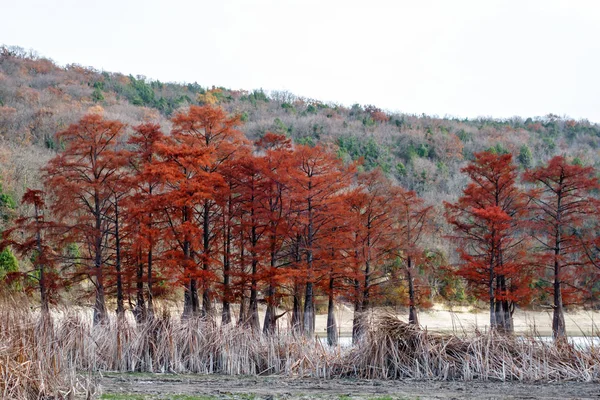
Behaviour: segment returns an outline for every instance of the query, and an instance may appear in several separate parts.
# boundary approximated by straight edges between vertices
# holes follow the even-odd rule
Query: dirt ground
[[[347,379],[325,380],[301,378],[229,376],[219,375],[120,374],[104,374],[98,381],[102,399],[166,399],[237,400],[314,399],[361,400],[374,399],[381,400],[404,399],[539,399],[600,399],[600,384],[570,382],[544,384],[509,382],[453,382],[405,380],[401,381],[388,381]]]

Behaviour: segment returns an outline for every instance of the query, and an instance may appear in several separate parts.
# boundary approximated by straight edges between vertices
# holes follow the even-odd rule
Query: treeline
[[[50,60],[16,47],[2,46],[0,50],[0,137],[0,164],[5,192],[17,199],[23,195],[23,188],[40,178],[33,173],[60,147],[53,134],[78,121],[90,107],[102,106],[108,119],[115,119],[132,126],[142,121],[152,121],[160,124],[165,131],[170,131],[170,117],[192,105],[218,105],[231,114],[238,114],[244,123],[240,128],[252,141],[269,132],[286,135],[297,144],[321,144],[337,146],[339,154],[346,162],[364,159],[362,166],[365,170],[382,169],[387,176],[435,204],[456,200],[466,181],[459,171],[475,153],[483,151],[510,152],[521,169],[542,165],[555,155],[570,154],[585,164],[598,168],[597,150],[600,146],[600,125],[586,120],[576,120],[552,114],[529,118],[496,119],[488,117],[472,119],[405,114],[383,110],[373,105],[342,105],[299,96],[283,91],[237,90],[194,83],[182,84],[163,82],[138,76],[108,72],[75,64],[59,67]],[[19,170],[13,167],[17,161],[21,165]]]
[[[14,226],[5,232],[6,242],[23,255],[33,257],[35,269],[27,278],[37,280],[44,313],[60,289],[79,279],[89,279],[95,291],[94,322],[101,323],[107,319],[106,296],[115,296],[118,316],[123,316],[128,302],[139,323],[153,317],[155,293],[183,289],[183,317],[214,317],[213,302],[220,302],[222,324],[232,322],[231,303],[241,304],[237,322],[259,331],[258,304],[261,299],[268,305],[262,330],[267,334],[274,333],[278,317],[276,310],[283,298],[291,298],[292,329],[314,335],[315,296],[328,296],[328,337],[333,344],[337,339],[334,305],[339,296],[356,305],[355,334],[361,333],[361,315],[378,296],[378,286],[400,274],[408,283],[412,323],[417,323],[416,307],[421,293],[414,285],[429,261],[420,243],[427,230],[431,209],[413,193],[391,185],[380,171],[358,174],[354,164],[345,165],[332,149],[321,146],[293,145],[286,136],[269,133],[251,144],[238,129],[240,117],[228,117],[222,108],[191,106],[187,112],[175,115],[170,135],[165,135],[157,124],[144,124],[134,127],[131,135],[125,139],[125,125],[97,114],[90,114],[55,136],[65,149],[47,163],[42,176],[47,191],[27,190],[22,202],[32,205],[32,214],[16,220]]]
[[[287,136],[270,132],[251,143],[240,130],[241,116],[230,116],[218,106],[192,106],[172,117],[172,130],[166,135],[158,124],[146,123],[129,128],[120,121],[107,119],[99,112],[87,114],[54,137],[62,149],[41,171],[45,190],[27,190],[22,200],[29,212],[16,219],[4,235],[3,247],[10,246],[32,262],[32,272],[10,271],[3,280],[6,287],[38,288],[43,313],[62,291],[93,289],[95,324],[108,319],[107,298],[114,299],[119,319],[130,309],[140,324],[154,317],[154,299],[167,293],[182,294],[183,318],[203,317],[216,320],[215,304],[219,304],[221,324],[237,323],[259,332],[258,304],[263,301],[267,307],[262,330],[267,335],[275,333],[278,319],[289,311],[292,330],[311,336],[315,333],[315,298],[327,298],[329,343],[337,343],[337,330],[334,309],[337,301],[354,305],[353,337],[358,338],[364,330],[364,316],[386,289],[399,288],[405,291],[410,323],[418,324],[417,308],[430,304],[432,282],[452,275],[468,282],[468,294],[489,302],[491,328],[511,332],[513,307],[549,296],[554,310],[553,332],[557,338],[565,335],[563,305],[578,304],[593,297],[598,275],[597,202],[594,196],[599,187],[594,169],[555,156],[548,164],[527,170],[521,178],[510,153],[494,151],[481,152],[462,170],[470,180],[458,201],[444,203],[445,218],[452,228],[450,235],[436,223],[435,213],[442,210],[428,205],[414,192],[392,183],[379,168],[366,173],[357,163],[344,163],[335,146],[294,144]],[[456,242],[460,261],[451,267],[430,244],[436,235]],[[240,304],[237,316],[232,313],[232,304]]]

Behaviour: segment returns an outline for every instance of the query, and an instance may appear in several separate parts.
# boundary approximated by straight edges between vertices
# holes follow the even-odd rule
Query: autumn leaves
[[[596,249],[593,220],[596,208],[589,192],[599,187],[592,169],[570,164],[561,156],[525,174],[524,179],[533,189],[524,191],[510,154],[479,153],[463,170],[471,180],[458,201],[445,204],[445,215],[451,229],[432,224],[435,209],[414,193],[392,184],[380,170],[359,173],[356,165],[344,165],[334,150],[324,146],[293,145],[286,136],[268,133],[252,144],[240,133],[240,120],[211,105],[193,106],[173,118],[169,135],[159,125],[146,123],[132,128],[92,113],[57,135],[63,149],[45,168],[46,200],[41,191],[29,191],[24,201],[33,206],[32,214],[15,221],[15,227],[6,233],[7,244],[34,258],[44,311],[62,287],[93,288],[95,323],[107,320],[109,304],[115,303],[119,318],[129,309],[140,323],[153,318],[157,297],[182,296],[182,318],[202,317],[221,320],[223,324],[236,322],[259,333],[259,303],[266,305],[262,333],[275,334],[278,320],[288,312],[291,329],[312,336],[315,332],[316,304],[328,306],[327,335],[330,344],[338,342],[334,306],[341,300],[355,307],[353,335],[358,338],[365,328],[365,314],[378,300],[384,289],[400,285],[406,288],[410,323],[418,324],[418,305],[430,302],[428,277],[437,274],[430,255],[432,234],[455,239],[460,262],[454,273],[469,282],[472,293],[489,302],[491,327],[511,332],[514,304],[527,304],[541,286],[553,294],[556,336],[564,335],[563,301],[580,298],[593,279]]]
[[[491,326],[502,331],[513,332],[512,316],[515,304],[527,305],[533,296],[545,296],[544,292],[552,296],[553,320],[553,335],[560,338],[566,335],[563,305],[565,299],[576,304],[589,294],[598,274],[594,269],[598,203],[591,193],[600,187],[593,168],[570,164],[564,157],[556,156],[545,166],[541,166],[523,173],[523,182],[533,185],[526,192],[518,183],[518,172],[510,154],[496,154],[484,152],[475,154],[475,160],[462,170],[471,180],[456,203],[445,203],[447,220],[454,229],[453,237],[459,244],[457,250],[462,261],[456,272],[469,282],[474,292],[481,298],[489,301]]]

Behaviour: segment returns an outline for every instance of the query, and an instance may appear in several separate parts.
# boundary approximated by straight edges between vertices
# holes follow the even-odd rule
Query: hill
[[[297,143],[331,142],[337,144],[340,156],[349,161],[364,157],[364,169],[379,167],[405,187],[416,191],[432,204],[455,199],[466,181],[459,171],[475,152],[492,148],[499,152],[511,152],[523,167],[535,166],[558,154],[564,154],[577,159],[583,164],[597,166],[600,141],[600,125],[585,120],[577,121],[551,114],[541,117],[498,119],[488,118],[468,119],[442,118],[435,116],[390,113],[371,105],[354,105],[350,107],[299,97],[291,93],[237,90],[202,86],[198,84],[167,83],[136,76],[108,72],[73,64],[61,67],[50,60],[19,48],[5,46],[0,48],[0,166],[2,173],[3,193],[18,200],[26,186],[36,186],[38,169],[58,148],[53,135],[76,121],[92,107],[102,107],[107,118],[114,118],[131,125],[146,121],[159,122],[168,131],[169,119],[176,111],[192,104],[218,104],[230,113],[240,114],[244,123],[242,129],[250,139],[256,139],[269,131],[286,134]]]

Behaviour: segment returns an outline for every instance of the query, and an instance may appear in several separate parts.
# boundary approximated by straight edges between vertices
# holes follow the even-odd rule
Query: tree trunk
[[[490,330],[496,330],[497,326],[495,299],[495,294],[494,287],[495,283],[494,262],[494,258],[493,253],[490,257],[489,266],[488,292],[489,296],[490,316]]]
[[[494,298],[495,304],[495,309],[496,327],[499,332],[505,333],[506,322],[504,319],[504,312],[503,308],[502,301],[498,299],[499,295],[501,292],[501,276],[496,276],[496,285],[495,300]]]
[[[507,291],[506,278],[505,276],[501,276],[501,289],[505,299],[502,302],[502,307],[504,326],[503,328],[506,334],[513,334],[513,321],[512,312],[510,308],[510,302],[506,298]]]
[[[151,321],[154,317],[153,298],[153,256],[152,241],[152,237],[150,240],[151,246],[148,252],[147,277],[147,286],[148,290],[147,295],[147,319]]]
[[[95,253],[93,273],[94,277],[95,295],[94,313],[93,320],[94,325],[106,322],[108,318],[106,310],[102,268],[102,219],[100,209],[100,201],[98,193],[94,193],[95,210],[94,214],[95,218],[95,236],[94,251]]]
[[[206,281],[210,268],[210,204],[209,200],[206,200],[203,209],[203,262],[202,260],[204,274],[204,278],[202,284],[202,317],[209,317],[212,312],[211,306],[210,283]]]
[[[253,331],[258,332],[260,331],[260,324],[258,314],[258,300],[257,263],[256,256],[253,251],[252,258],[252,266],[251,287],[250,294],[248,315],[248,319],[247,323]]]
[[[39,285],[41,308],[41,313],[43,318],[49,317],[49,301],[47,292],[47,288],[45,274],[45,268],[43,264],[39,263],[39,259],[42,255],[42,246],[41,235],[40,218],[41,216],[37,204],[35,204],[34,208],[36,224],[36,240],[38,256],[38,260],[36,260],[37,267],[39,274]]]
[[[245,293],[244,295],[245,290],[242,290],[242,294],[240,300],[240,305],[237,326],[241,326],[245,324],[247,320],[246,303],[246,298]]]
[[[561,232],[560,228],[561,222],[561,215],[559,211],[556,218],[555,238],[554,255],[554,278],[553,287],[554,291],[553,296],[553,320],[552,324],[553,338],[556,340],[563,340],[566,336],[566,329],[564,315],[562,295],[561,278],[560,274],[561,272],[560,258],[561,250]],[[561,197],[559,196],[556,209],[561,210]]]
[[[199,303],[197,285],[197,280],[190,272],[187,279],[189,279],[184,290],[184,309],[182,317],[183,318],[197,317],[199,310]],[[185,267],[189,272],[194,262],[191,255],[191,243],[189,237],[186,236],[183,243],[183,251]],[[184,224],[190,220],[190,211],[187,206],[183,206],[182,213],[182,220]],[[197,268],[194,265],[194,270]]]
[[[314,301],[313,282],[307,282],[305,290],[304,308],[303,317],[303,329],[305,336],[310,337],[314,336],[315,330],[315,316]]]
[[[556,340],[560,340],[566,338],[566,327],[565,323],[563,306],[561,284],[559,274],[559,265],[558,258],[555,258],[554,278],[554,282],[553,286],[554,292],[553,301],[554,299],[553,308],[553,319],[552,324],[553,338]]]
[[[363,331],[362,320],[362,309],[361,311],[362,306],[359,298],[360,282],[355,278],[354,283],[355,296],[353,315],[352,338],[352,343],[355,344],[357,343],[362,335]]]
[[[302,322],[303,316],[302,318],[301,299],[301,292],[298,283],[295,283],[294,287],[293,300],[293,304],[291,320],[291,328],[294,333],[298,333],[302,331]]]
[[[296,278],[294,280],[293,303],[292,313],[291,320],[291,326],[292,332],[296,333],[300,333],[302,330],[302,320],[303,320],[301,304],[301,289],[299,284]],[[301,239],[301,235],[297,234],[294,242],[293,253],[294,259],[296,266],[299,266],[302,260],[302,255],[300,249]]]
[[[93,324],[96,325],[107,322],[108,316],[106,310],[104,292],[104,287],[102,281],[102,272],[100,268],[96,268],[95,287],[95,299],[93,320]]]
[[[267,307],[264,319],[263,328],[263,333],[266,335],[273,335],[275,332],[276,324],[275,307],[273,299],[275,294],[275,288],[270,281],[267,293]]]
[[[327,341],[329,346],[336,346],[338,342],[338,334],[337,325],[335,317],[334,296],[334,279],[330,277],[329,284],[329,294],[328,305],[327,328]]]
[[[230,277],[231,242],[232,238],[231,231],[231,216],[233,212],[232,207],[232,198],[230,193],[228,200],[227,214],[223,218],[225,227],[224,238],[223,265],[223,283],[224,289],[223,289],[222,312],[222,326],[231,323],[230,296],[231,298]]]
[[[144,264],[141,262],[142,258],[141,249],[138,253],[138,263],[136,273],[136,304],[134,309],[134,313],[137,323],[141,323],[146,321],[146,308],[144,296],[143,274],[144,270]]]
[[[414,279],[412,275],[412,258],[409,256],[407,259],[407,279],[409,286],[409,324],[417,326],[419,325],[416,304],[416,294],[414,288]]]
[[[124,305],[124,298],[122,278],[121,266],[121,252],[120,221],[119,207],[118,203],[119,201],[117,196],[115,194],[114,212],[115,210],[115,228],[114,232],[115,240],[115,253],[116,261],[115,259],[116,278],[117,300],[117,308],[116,312],[119,320],[123,319],[125,310]]]

